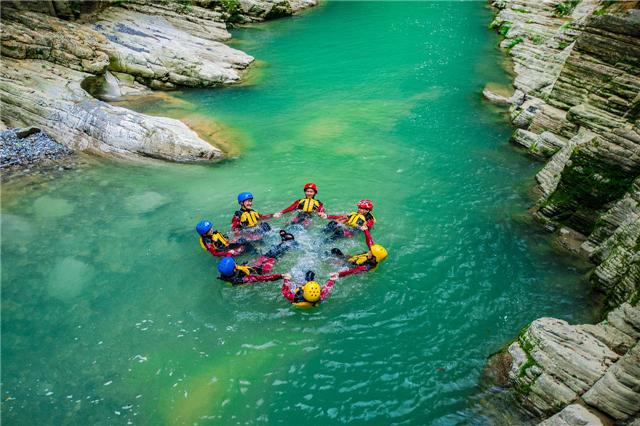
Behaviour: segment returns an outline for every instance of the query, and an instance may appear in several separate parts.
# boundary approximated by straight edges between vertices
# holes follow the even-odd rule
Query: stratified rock
[[[146,156],[174,160],[207,160],[223,155],[219,150],[203,140],[183,123],[175,119],[147,116],[123,108],[115,107],[93,98],[80,87],[80,82],[91,75],[67,69],[58,69],[43,61],[29,61],[19,62],[5,57],[0,75],[0,91],[3,101],[3,120],[16,128],[32,123],[46,130],[48,134],[72,150],[133,156]]]
[[[606,372],[605,376],[594,385],[588,392],[584,394],[583,398],[586,403],[594,407],[618,420],[626,421],[632,419],[640,413],[640,394],[638,391],[640,388],[640,346],[636,345],[619,361]]]
[[[578,404],[571,404],[555,415],[544,421],[538,424],[538,426],[603,426],[603,424],[598,417],[593,414],[586,408]]]
[[[526,361],[513,366],[519,373],[511,375],[521,393],[526,396],[526,403],[544,413],[551,414],[574,400],[588,389],[605,374],[606,370],[620,356],[590,334],[585,332],[578,326],[571,325],[564,321],[551,318],[542,318],[533,322],[512,346],[518,346],[526,355]]]

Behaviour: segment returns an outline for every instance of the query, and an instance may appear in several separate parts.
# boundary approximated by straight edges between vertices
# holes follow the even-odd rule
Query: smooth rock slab
[[[574,404],[568,406],[560,412],[548,419],[538,424],[538,426],[603,426],[603,424],[598,417],[594,415],[587,409],[580,405]]]
[[[68,257],[56,264],[51,273],[47,285],[47,292],[53,297],[63,300],[67,300],[79,296],[82,292],[91,282],[95,275],[95,268],[71,257]]]

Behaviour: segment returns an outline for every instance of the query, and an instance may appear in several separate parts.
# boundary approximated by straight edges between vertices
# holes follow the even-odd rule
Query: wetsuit
[[[239,254],[245,251],[245,247],[239,243],[230,243],[223,234],[216,230],[212,235],[201,235],[200,240],[201,246],[215,256],[229,256],[233,255],[228,250],[234,250],[235,254]]]
[[[262,238],[261,234],[270,230],[272,230],[268,223],[264,222],[260,223],[259,220],[271,219],[274,215],[263,215],[251,209],[246,210],[242,209],[237,211],[236,211],[232,219],[232,231],[243,231],[243,237],[248,241],[254,241],[259,240]]]
[[[353,256],[348,255],[344,255],[338,250],[334,249],[333,253],[337,254],[345,260],[350,269],[339,272],[339,276],[342,277],[350,275],[372,271],[379,265],[374,256],[370,260],[368,257],[368,252]],[[365,233],[367,245],[370,249],[374,245],[368,229],[363,233]]]
[[[322,203],[318,200],[305,198],[303,199],[297,200],[288,207],[280,212],[282,214],[288,213],[297,210],[298,214],[290,222],[297,224],[299,223],[305,226],[310,225],[313,214],[322,213],[325,211]]]
[[[271,248],[267,253],[256,258],[251,261],[245,266],[237,266],[233,275],[229,276],[222,275],[218,278],[232,285],[247,284],[245,283],[256,282],[271,281],[281,279],[282,275],[278,274],[274,275],[261,275],[268,274],[272,269],[276,259],[284,253],[288,249],[296,244],[291,234],[283,233],[282,238],[283,242]]]
[[[285,280],[283,284],[282,291],[283,296],[293,304],[300,307],[314,307],[319,305],[324,299],[330,291],[334,283],[334,280],[329,280],[326,284],[321,287],[321,291],[320,298],[315,302],[310,302],[305,299],[304,300],[302,286],[298,286],[295,290],[291,291],[289,287],[289,281]]]
[[[352,212],[348,215],[327,216],[328,219],[335,219],[328,223],[324,230],[325,233],[329,233],[334,231],[336,232],[327,239],[330,240],[334,240],[343,237],[351,237],[355,235],[360,231],[359,227],[366,225],[370,230],[376,222],[375,217],[369,212],[364,215],[361,215],[356,212]]]

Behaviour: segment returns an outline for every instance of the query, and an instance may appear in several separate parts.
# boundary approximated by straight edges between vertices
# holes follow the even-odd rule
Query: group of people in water
[[[243,192],[238,195],[239,210],[233,216],[231,229],[235,233],[232,241],[215,229],[210,221],[200,221],[196,227],[202,248],[215,256],[223,257],[218,264],[219,279],[234,286],[256,282],[283,280],[282,295],[293,304],[302,307],[314,307],[319,305],[325,298],[338,278],[374,270],[387,256],[387,252],[382,246],[374,244],[370,232],[376,221],[371,212],[374,204],[369,200],[360,200],[357,204],[357,211],[344,215],[327,215],[321,202],[315,198],[318,191],[315,183],[308,183],[304,187],[305,198],[297,200],[282,211],[267,215],[263,215],[252,209],[254,196],[248,192]],[[279,274],[269,274],[273,268],[276,259],[296,244],[294,235],[284,229],[279,231],[281,242],[245,264],[237,264],[233,257],[241,254],[257,253],[253,243],[261,240],[265,234],[272,230],[267,220],[293,211],[297,213],[291,220],[291,224],[303,227],[309,226],[314,216],[332,220],[322,229],[327,236],[326,240],[331,242],[343,237],[351,237],[364,233],[368,251],[357,255],[347,255],[337,248],[331,249],[331,255],[340,260],[345,269],[339,272],[331,273],[328,281],[321,287],[315,279],[315,274],[312,270],[306,273],[304,283],[291,284],[292,277],[289,273]]]

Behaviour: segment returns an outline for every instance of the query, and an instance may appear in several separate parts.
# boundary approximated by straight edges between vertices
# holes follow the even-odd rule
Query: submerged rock
[[[47,284],[47,290],[50,296],[63,300],[67,300],[79,296],[91,283],[95,275],[95,268],[71,257],[68,257],[57,263],[54,267],[49,277]]]
[[[47,196],[42,196],[35,201],[33,205],[36,216],[40,218],[56,218],[70,215],[73,212],[74,208],[69,202],[63,199],[58,199]]]

